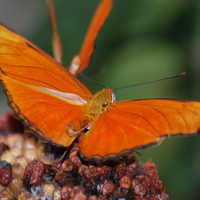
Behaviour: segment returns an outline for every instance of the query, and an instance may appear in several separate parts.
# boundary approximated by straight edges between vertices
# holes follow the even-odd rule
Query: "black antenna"
[[[94,83],[95,85],[105,88],[103,89],[107,88],[109,88],[104,85],[97,82],[96,82],[88,77],[82,73],[80,71],[79,75],[83,78],[89,81],[90,82]]]
[[[168,77],[167,77],[153,81],[145,82],[146,83],[135,84],[127,86],[125,86],[114,89],[114,91],[122,89],[131,87],[136,86],[148,84],[157,82],[165,80],[170,79],[176,78],[182,76],[186,74],[187,73],[184,72],[180,73],[180,74]]]

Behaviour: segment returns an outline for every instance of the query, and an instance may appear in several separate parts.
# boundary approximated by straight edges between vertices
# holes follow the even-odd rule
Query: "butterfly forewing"
[[[15,33],[11,31],[2,25],[0,25],[0,69],[8,76],[14,79],[31,85],[52,89],[68,93],[72,93],[77,95],[86,100],[91,94],[89,90],[77,79],[72,75],[62,66],[41,50],[33,44],[27,40]]]
[[[8,103],[12,109],[16,117],[22,121],[26,128],[35,132],[45,139],[50,140],[60,145],[69,146],[74,139],[68,136],[66,129],[67,124],[83,115],[83,102],[86,102],[92,95],[88,89],[77,79],[72,75],[63,67],[37,47],[22,37],[11,31],[0,24],[0,78],[3,90],[7,97]],[[69,96],[72,98],[70,101],[62,96]],[[77,99],[83,100],[77,103]]]
[[[198,132],[200,128],[200,102],[190,101],[185,101],[157,99],[144,100],[126,101],[116,102],[111,105],[107,112],[100,116],[93,125],[88,133],[82,136],[78,145],[84,157],[97,161],[104,161],[110,159],[115,159],[120,156],[133,152],[135,150],[143,148],[152,145],[158,144],[166,136],[171,136],[181,134],[185,135],[190,134],[194,134]]]
[[[95,42],[98,34],[105,21],[110,13],[112,7],[113,1],[114,0],[102,0],[99,5],[94,15],[88,30],[83,42],[83,44],[82,46],[79,54],[81,62],[80,67],[78,70],[79,72],[86,68],[89,65],[90,59],[94,51],[95,46]]]

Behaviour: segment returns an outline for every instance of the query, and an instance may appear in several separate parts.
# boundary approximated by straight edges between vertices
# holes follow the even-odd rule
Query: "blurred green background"
[[[156,83],[124,89],[117,92],[118,100],[149,98],[170,98],[194,100],[200,100],[200,1],[175,0],[122,0],[115,0],[112,12],[101,31],[98,37],[96,45],[96,50],[93,56],[90,67],[84,73],[92,79],[111,88],[116,88],[122,86],[150,81],[177,74],[184,71],[188,74],[179,78]],[[168,138],[158,147],[154,147],[139,151],[142,156],[138,156],[141,161],[144,162],[151,158],[156,164],[166,188],[172,199],[178,200],[189,199],[191,200],[200,199],[200,136],[186,137]],[[8,0],[2,0],[0,3],[0,22],[21,34],[36,44],[49,54],[52,55],[50,25],[46,5],[44,0],[20,0],[16,1]],[[60,1],[55,1],[58,26],[64,50],[64,61],[66,65],[69,65],[71,58],[78,53],[86,31],[99,0],[72,0]],[[101,89],[85,80],[80,79],[94,92]],[[9,109],[5,107],[5,98],[1,95],[0,114]]]

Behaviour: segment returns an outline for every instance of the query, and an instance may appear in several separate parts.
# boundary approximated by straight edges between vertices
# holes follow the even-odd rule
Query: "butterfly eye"
[[[112,91],[112,95],[111,93],[112,97],[112,103],[115,102],[116,102],[117,98],[117,97],[116,93]]]

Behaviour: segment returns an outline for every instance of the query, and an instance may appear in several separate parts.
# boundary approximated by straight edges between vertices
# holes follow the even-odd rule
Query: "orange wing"
[[[114,0],[101,0],[101,1],[95,13],[91,22],[88,30],[85,37],[81,48],[78,57],[77,55],[75,60],[72,60],[72,62],[69,69],[72,73],[76,75],[77,73],[82,71],[89,65],[90,59],[93,53],[95,45],[95,41],[99,32],[105,21],[110,13],[112,7],[113,1]],[[74,67],[72,66],[76,65],[77,59],[78,61],[78,69],[73,69]]]
[[[41,136],[54,141],[58,144],[68,146],[74,139],[68,137],[65,130],[67,124],[83,115],[83,111],[82,106],[85,100],[92,96],[89,90],[77,79],[72,75],[63,67],[42,51],[34,45],[25,39],[1,25],[0,26],[0,80],[4,91],[7,97],[8,103],[12,109],[16,117],[20,119],[28,129],[40,134]],[[74,101],[72,101],[67,97],[73,94]]]
[[[153,100],[144,100],[126,101],[116,102],[102,115],[96,121],[91,128],[86,134],[81,136],[80,141],[78,145],[84,158],[88,158],[98,162],[113,159],[130,153],[136,150],[153,145],[159,144],[164,137],[177,135],[179,134],[188,135],[197,133],[200,129],[200,102],[190,101],[166,100]]]
[[[91,92],[77,79],[61,65],[54,60],[49,56],[33,44],[24,38],[13,32],[7,28],[0,24],[0,66],[1,70],[9,77],[27,84],[57,90],[63,92],[75,94],[86,100],[90,95],[91,97]]]

